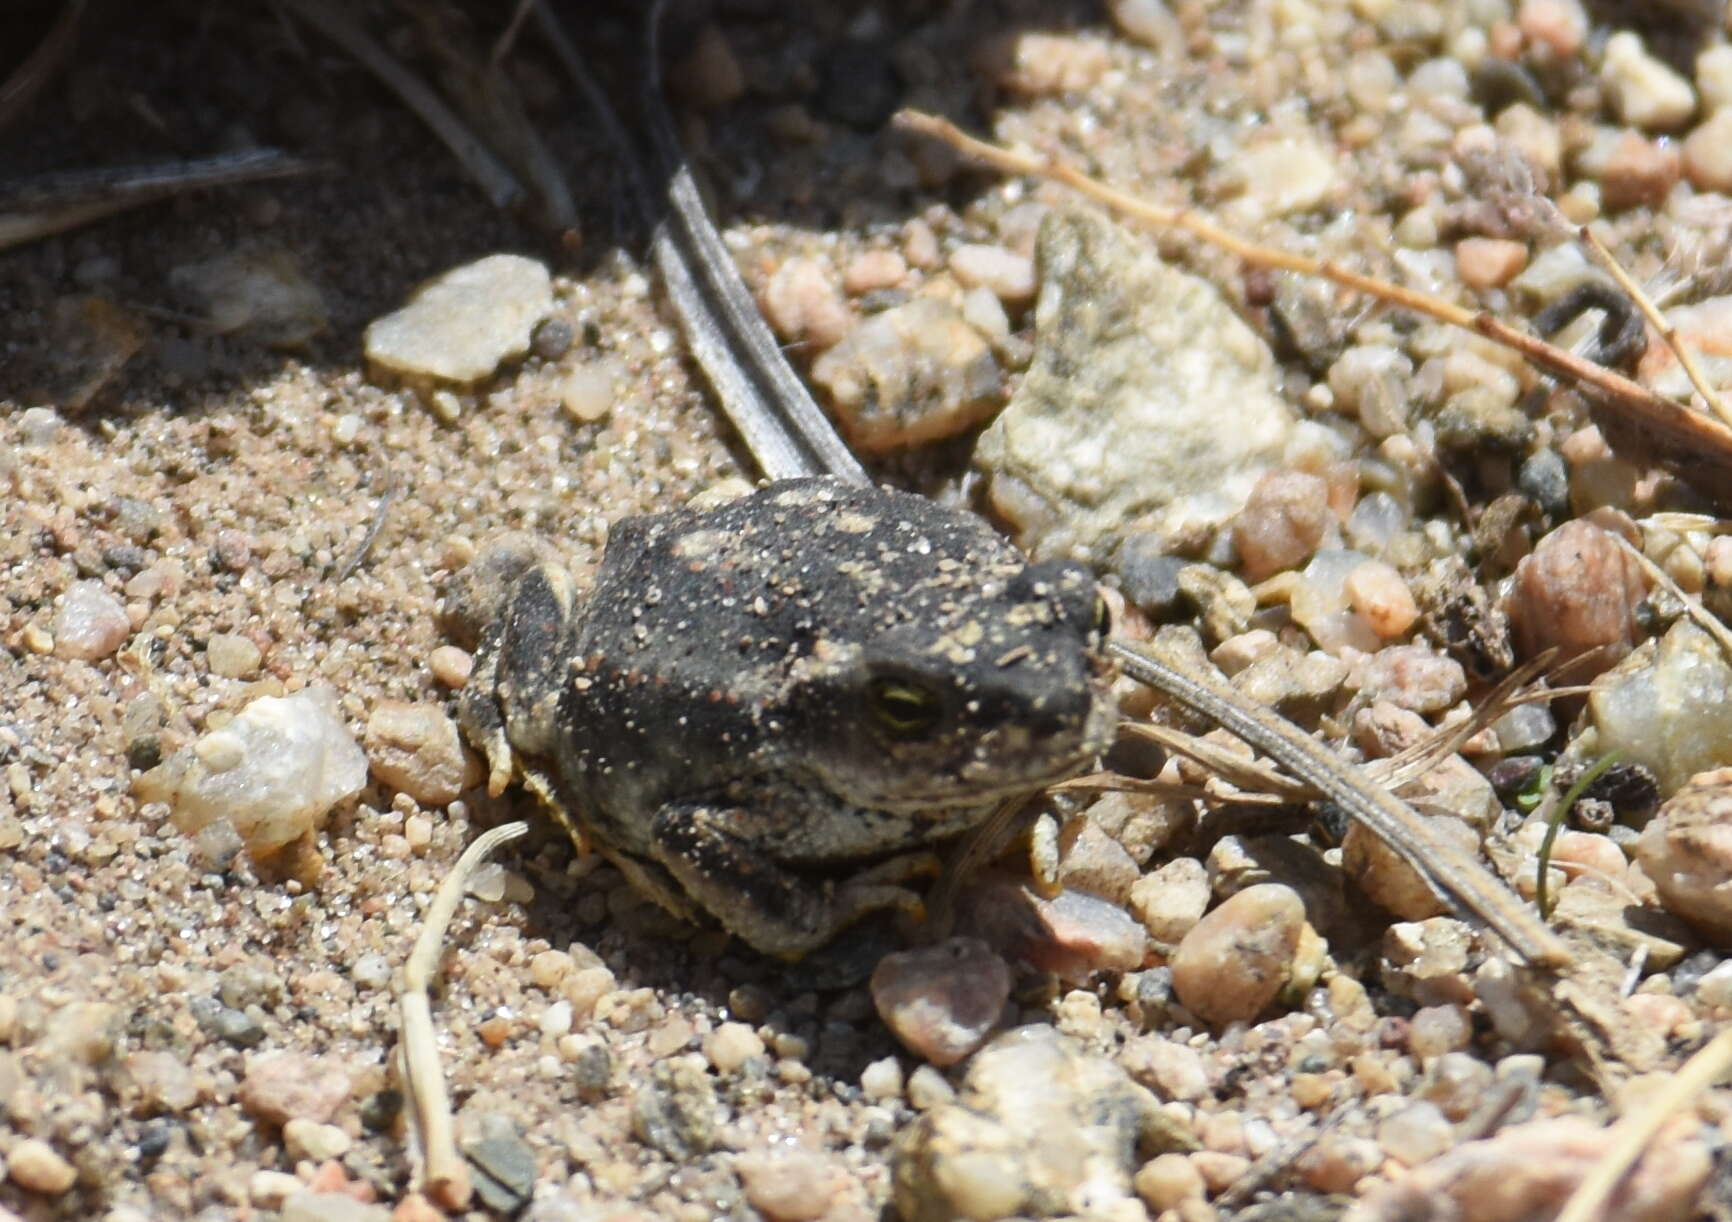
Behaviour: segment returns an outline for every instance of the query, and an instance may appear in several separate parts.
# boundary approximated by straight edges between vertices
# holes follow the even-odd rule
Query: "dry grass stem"
[[[456,1148],[451,1110],[433,1028],[429,987],[436,973],[448,925],[474,871],[500,847],[527,834],[529,825],[520,821],[494,827],[471,843],[442,883],[429,908],[414,947],[404,967],[403,989],[400,998],[403,1081],[415,1136],[421,1152],[420,1188],[445,1209],[460,1210],[466,1206],[472,1190],[467,1164]]]
[[[1684,1064],[1665,1087],[1645,1107],[1620,1119],[1614,1127],[1614,1146],[1587,1174],[1557,1217],[1556,1222],[1594,1222],[1605,1217],[1606,1206],[1620,1179],[1636,1162],[1667,1120],[1692,1106],[1697,1097],[1732,1069],[1732,1028],[1723,1030]]]

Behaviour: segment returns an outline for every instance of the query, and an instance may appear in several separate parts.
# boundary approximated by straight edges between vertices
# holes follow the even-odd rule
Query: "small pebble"
[[[995,40],[979,49],[977,67],[991,77],[997,85],[1014,93],[1032,96],[1076,93],[1090,88],[1110,67],[1111,61],[1105,46],[1098,41],[1059,34],[1026,32]]]
[[[282,1125],[295,1118],[302,1118],[321,1123],[327,1123],[349,1097],[351,1082],[348,1074],[331,1058],[316,1058],[293,1052],[269,1052],[250,1057],[237,1092],[238,1101],[252,1115],[271,1124]]]
[[[1156,49],[1165,54],[1177,56],[1184,52],[1186,41],[1184,29],[1167,4],[1160,0],[1112,0],[1109,7],[1112,19],[1120,31],[1131,40]]]
[[[812,1222],[828,1212],[839,1189],[840,1169],[828,1156],[796,1146],[781,1146],[769,1150],[747,1151],[736,1157],[734,1165],[742,1180],[746,1199],[752,1207],[774,1222]]]
[[[1472,1039],[1472,1021],[1462,1009],[1452,1004],[1419,1009],[1411,1018],[1409,1024],[1409,1050],[1417,1057],[1427,1059],[1466,1048]]]
[[[1657,206],[1663,204],[1682,174],[1682,158],[1676,145],[1648,140],[1632,131],[1613,131],[1577,160],[1582,174],[1598,182],[1604,207],[1610,211],[1646,205]]]
[[[1725,107],[1716,111],[1691,132],[1682,145],[1683,171],[1698,190],[1732,195],[1732,107]]]
[[[1392,1158],[1398,1158],[1411,1168],[1431,1160],[1455,1144],[1455,1127],[1436,1104],[1421,1101],[1407,1106],[1377,1124],[1377,1140]]]
[[[1457,273],[1463,282],[1472,288],[1481,290],[1502,287],[1515,277],[1526,265],[1528,254],[1527,246],[1519,241],[1481,237],[1469,237],[1458,242],[1455,249]]]
[[[855,328],[853,316],[827,266],[812,258],[794,257],[784,261],[765,285],[761,302],[765,317],[780,338],[789,343],[805,342],[820,351],[832,348]]]
[[[1061,886],[1122,904],[1141,875],[1141,869],[1118,841],[1087,818],[1078,818],[1067,823],[1060,836],[1057,880]]]
[[[558,385],[558,393],[562,409],[580,424],[592,423],[605,418],[614,407],[622,373],[617,363],[609,358],[579,365],[567,372]]]
[[[271,1169],[261,1169],[253,1174],[248,1181],[248,1198],[251,1204],[260,1209],[279,1210],[289,1196],[302,1192],[305,1186],[299,1178],[292,1174]]]
[[[903,282],[908,272],[907,262],[899,252],[886,249],[875,249],[862,252],[849,261],[843,272],[843,289],[853,297],[894,288]]]
[[[248,678],[255,674],[262,661],[262,652],[256,643],[249,638],[238,634],[214,633],[208,642],[206,657],[212,674],[229,678]]]
[[[352,1143],[346,1132],[337,1126],[321,1123],[302,1117],[289,1119],[284,1125],[282,1131],[286,1153],[295,1161],[308,1160],[320,1163],[341,1157],[347,1153]]]
[[[437,705],[388,700],[379,702],[369,717],[363,739],[371,773],[384,784],[408,795],[424,807],[443,806],[455,800],[465,789],[480,782],[479,769],[464,748],[456,723]]]
[[[909,1075],[907,1087],[908,1102],[917,1110],[924,1111],[953,1101],[955,1097],[954,1089],[939,1071],[929,1064],[921,1064]]]
[[[1138,880],[1131,890],[1129,900],[1131,910],[1157,944],[1175,948],[1203,916],[1212,895],[1207,872],[1201,861],[1191,857],[1178,857]]]
[[[1404,636],[1417,620],[1419,612],[1413,594],[1397,569],[1382,561],[1368,560],[1353,569],[1346,578],[1345,591],[1350,605],[1372,628],[1380,637],[1390,640]]]
[[[1262,220],[1310,210],[1326,202],[1336,187],[1338,176],[1333,152],[1310,138],[1283,138],[1267,141],[1241,150],[1235,159],[1235,169],[1243,175],[1244,195],[1237,202],[1252,220]]]
[[[566,952],[551,949],[537,953],[531,958],[529,964],[530,979],[536,987],[550,991],[557,987],[576,967],[573,957]]]
[[[132,625],[123,604],[97,580],[84,580],[73,583],[63,596],[52,624],[53,651],[57,657],[78,661],[92,662],[108,657],[121,647],[132,634]]]
[[[177,1055],[165,1050],[139,1050],[124,1057],[125,1076],[131,1088],[137,1092],[136,1108],[141,1114],[180,1113],[194,1106],[200,1097],[200,1088],[191,1070]]]
[[[934,1065],[953,1065],[980,1046],[996,1025],[1010,992],[1011,978],[1008,966],[985,942],[969,938],[953,938],[939,945],[884,956],[870,978],[874,1004],[884,1023],[906,1048]]]
[[[364,336],[365,355],[371,362],[400,374],[426,376],[454,383],[473,384],[492,375],[501,363],[528,352],[534,327],[554,306],[550,274],[543,263],[517,255],[495,254],[447,271],[419,288],[404,307],[369,323]]]
[[[1698,54],[1695,64],[1695,81],[1704,110],[1711,113],[1732,105],[1732,44],[1723,43],[1709,47]]]
[[[1035,266],[1032,257],[1017,254],[1001,247],[979,244],[964,244],[954,250],[947,261],[950,270],[964,286],[986,288],[1007,305],[1020,306],[1032,300],[1036,286]]]
[[[1127,1064],[1137,1079],[1150,1085],[1167,1099],[1192,1103],[1209,1095],[1211,1088],[1207,1068],[1199,1051],[1191,1046],[1158,1036],[1149,1036],[1139,1039],[1128,1051]]]
[[[551,317],[543,320],[533,329],[530,348],[536,357],[549,362],[557,361],[567,353],[575,340],[575,330],[568,320],[558,317]]]
[[[702,1051],[716,1071],[724,1077],[737,1072],[749,1061],[766,1055],[766,1044],[750,1025],[739,1022],[723,1022],[702,1039]]]
[[[28,1137],[16,1143],[6,1155],[5,1162],[8,1178],[22,1189],[44,1195],[59,1196],[72,1188],[77,1178],[76,1168],[44,1141]]]
[[[1647,131],[1670,131],[1684,123],[1694,113],[1696,102],[1691,85],[1662,61],[1648,54],[1639,35],[1629,31],[1621,31],[1609,37],[1604,48],[1601,75],[1622,121]]]
[[[1521,0],[1516,23],[1525,38],[1542,46],[1556,60],[1569,60],[1579,53],[1590,27],[1588,15],[1579,0]]]
[[[1172,959],[1174,988],[1181,1003],[1204,1021],[1216,1025],[1252,1020],[1272,1003],[1288,981],[1305,923],[1304,907],[1297,893],[1284,885],[1270,883],[1254,885],[1231,896],[1201,920],[1183,939]]]
[[[1141,1167],[1133,1178],[1133,1184],[1139,1196],[1153,1211],[1174,1210],[1187,1200],[1200,1200],[1206,1195],[1203,1177],[1188,1157],[1177,1153],[1166,1153],[1157,1156]]]
[[[1369,344],[1349,348],[1331,365],[1327,377],[1336,405],[1344,411],[1356,414],[1367,431],[1374,437],[1381,438],[1403,432],[1406,428],[1413,363],[1403,351],[1387,345]]]
[[[1449,912],[1448,905],[1440,900],[1427,881],[1383,841],[1356,822],[1350,825],[1343,841],[1343,868],[1378,906],[1408,921],[1421,921]],[[1454,842],[1461,851],[1477,858],[1479,850],[1479,835],[1466,821],[1452,816],[1436,815],[1427,819],[1434,836]]]
[[[1732,1009],[1732,960],[1725,960],[1704,974],[1697,984],[1695,999],[1703,1006],[1711,1010]]]
[[[466,685],[474,666],[474,659],[468,652],[455,646],[441,645],[432,650],[429,655],[429,670],[437,681],[448,688],[459,689]]]
[[[862,1072],[860,1083],[863,1093],[870,1099],[881,1102],[901,1098],[904,1086],[904,1075],[899,1061],[891,1055],[870,1063]]]
[[[1365,698],[1386,702],[1423,714],[1434,714],[1449,708],[1462,699],[1467,689],[1466,672],[1459,662],[1424,645],[1394,645],[1380,650],[1352,669],[1349,682],[1358,686]]]
[[[577,970],[565,978],[560,987],[562,995],[572,1003],[575,1021],[583,1021],[594,1011],[602,998],[614,992],[617,986],[614,974],[607,967],[598,965]]]
[[[989,345],[955,307],[934,298],[924,297],[870,316],[812,364],[812,379],[826,390],[842,430],[858,449],[881,453],[951,437],[979,424],[1000,406],[1001,374]]]
[[[1732,940],[1732,844],[1725,833],[1732,824],[1732,769],[1724,768],[1695,776],[1665,802],[1635,844],[1635,856],[1648,878],[1652,880],[1665,909],[1708,936],[1715,945],[1723,946]]]
[[[1260,478],[1234,524],[1234,539],[1245,579],[1254,583],[1304,563],[1317,549],[1332,519],[1329,507],[1327,483],[1317,476],[1297,471],[1276,471]]]
[[[391,1211],[382,1205],[361,1201],[347,1191],[337,1190],[310,1189],[289,1196],[282,1204],[281,1222],[392,1222]]]
[[[1504,608],[1509,617],[1513,641],[1522,658],[1531,658],[1552,647],[1560,650],[1556,666],[1580,659],[1568,672],[1570,682],[1582,682],[1612,667],[1642,638],[1636,612],[1648,589],[1647,579],[1638,565],[1603,528],[1578,518],[1545,535],[1517,567],[1513,584]]]

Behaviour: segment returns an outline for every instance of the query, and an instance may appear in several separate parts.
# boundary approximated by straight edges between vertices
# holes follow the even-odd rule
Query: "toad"
[[[451,603],[456,622],[480,633],[474,672],[460,699],[459,723],[490,764],[489,790],[496,795],[521,776],[581,844],[601,850],[645,894],[685,919],[711,918],[764,953],[799,956],[875,910],[920,910],[910,881],[934,865],[929,847],[979,824],[999,803],[1079,772],[1106,747],[1117,719],[1100,646],[1107,622],[1092,576],[1074,563],[1030,563],[978,518],[908,493],[816,476],[773,483],[720,507],[632,517],[614,526],[588,597],[539,545],[521,536],[490,549],[463,573]]]

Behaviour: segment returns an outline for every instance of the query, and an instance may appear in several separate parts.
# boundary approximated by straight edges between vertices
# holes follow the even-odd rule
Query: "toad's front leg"
[[[894,909],[919,917],[925,912],[920,896],[900,883],[919,875],[931,875],[937,862],[931,853],[907,853],[840,880],[813,877],[790,869],[734,830],[744,813],[727,805],[679,804],[662,807],[654,821],[652,832],[654,859],[678,881],[687,895],[733,933],[763,953],[799,958],[832,940],[847,926],[879,910]]]

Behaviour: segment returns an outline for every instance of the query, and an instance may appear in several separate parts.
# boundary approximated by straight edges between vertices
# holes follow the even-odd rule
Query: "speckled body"
[[[1114,719],[1098,649],[1098,602],[1091,577],[1074,564],[1032,565],[977,518],[908,494],[818,477],[776,483],[718,508],[630,518],[614,527],[592,593],[580,602],[562,570],[525,559],[493,569],[510,581],[483,636],[460,720],[489,756],[498,789],[516,768],[578,834],[609,854],[639,886],[684,916],[707,913],[762,950],[800,954],[873,908],[915,906],[902,883],[914,870],[905,853],[973,826],[999,801],[1076,772],[1106,745]]]

